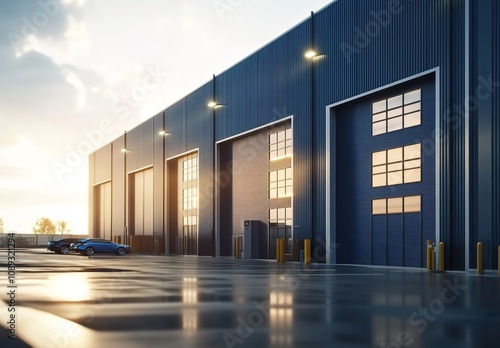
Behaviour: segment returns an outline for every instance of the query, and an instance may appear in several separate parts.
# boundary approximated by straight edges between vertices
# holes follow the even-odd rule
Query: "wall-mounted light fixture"
[[[320,54],[316,51],[311,49],[311,50],[306,51],[306,52],[304,55],[306,59],[313,60],[321,59],[322,58],[326,56],[324,54]]]
[[[304,56],[308,59],[312,59],[318,55],[316,51],[312,50],[308,50],[305,54]]]
[[[166,136],[170,134],[171,133],[164,130],[160,130],[158,134],[161,136]]]

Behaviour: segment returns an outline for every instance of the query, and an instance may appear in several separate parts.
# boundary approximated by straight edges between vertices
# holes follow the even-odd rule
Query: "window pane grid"
[[[197,170],[198,164],[197,157],[186,160],[184,161],[183,162],[183,180],[184,182],[197,179]]]
[[[269,172],[269,199],[288,197],[292,195],[293,179],[292,168],[287,168]]]
[[[384,198],[372,200],[372,215],[400,214],[403,213],[421,213],[421,196],[407,196],[405,197]]]
[[[269,220],[270,224],[282,224],[288,226],[292,226],[293,212],[291,207],[286,207],[288,208],[280,208],[270,209],[269,212]]]
[[[292,156],[292,132],[290,127],[288,129],[276,132],[269,135],[269,159],[274,160],[286,157]]]
[[[372,103],[372,136],[378,135],[399,130],[405,128],[417,126],[421,124],[421,89],[410,91],[410,92]]]
[[[372,153],[372,187],[378,187],[417,182],[421,181],[421,144],[414,144],[403,147],[391,149]]]
[[[195,209],[197,208],[198,195],[197,188],[189,188],[183,190],[183,208],[184,210]]]

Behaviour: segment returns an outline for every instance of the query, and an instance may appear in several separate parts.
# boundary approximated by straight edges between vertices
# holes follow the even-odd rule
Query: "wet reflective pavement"
[[[0,336],[0,347],[281,347],[500,347],[500,277],[493,273],[481,276],[459,272],[433,273],[418,269],[398,269],[329,265],[304,266],[296,263],[278,264],[272,261],[201,257],[161,256],[132,254],[121,257],[112,255],[99,255],[89,258],[76,255],[58,255],[38,249],[17,250],[16,291],[16,341],[8,340],[5,328]],[[2,299],[0,303],[0,323],[4,328],[8,326],[7,252],[2,250],[0,256]]]

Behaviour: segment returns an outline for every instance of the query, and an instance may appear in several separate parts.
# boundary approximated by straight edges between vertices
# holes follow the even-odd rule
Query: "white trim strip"
[[[143,171],[147,169],[153,168],[153,164],[149,165],[127,172],[127,174],[133,174],[138,172]]]
[[[167,158],[166,161],[167,161],[178,158],[182,157],[195,153],[199,153],[199,148],[195,148],[195,149],[187,151],[183,153]]]
[[[465,255],[465,271],[469,271],[470,267],[469,252],[470,254],[470,119],[469,108],[465,107],[465,117],[464,152],[465,150],[464,156],[465,174],[464,178],[465,182],[464,193],[464,205],[465,214],[464,219],[465,229],[464,233]],[[464,101],[467,100],[470,93],[470,14],[470,0],[465,0],[465,56],[464,89]]]
[[[216,144],[218,144],[226,141],[235,139],[257,131],[265,128],[269,128],[271,126],[282,123],[283,122],[288,120],[292,120],[293,116],[294,115],[291,115],[280,119],[263,125],[249,130],[217,141]]]
[[[93,184],[94,188],[96,186],[98,186],[105,183],[112,182],[112,179],[107,179],[105,180],[104,180],[100,182],[95,183]]]

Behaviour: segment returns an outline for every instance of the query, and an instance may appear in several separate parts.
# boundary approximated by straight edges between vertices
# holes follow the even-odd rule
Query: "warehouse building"
[[[446,269],[467,270],[476,267],[476,242],[484,245],[484,268],[496,270],[500,235],[500,26],[500,2],[492,0],[337,0],[254,53],[145,122],[90,155],[90,234],[96,237],[128,240],[136,251],[153,245],[169,255],[233,256],[235,239],[247,230],[255,235],[250,256],[264,259],[276,257],[276,238],[286,238],[286,258],[296,259],[305,239],[311,239],[313,256],[318,262],[413,267],[425,267],[426,240],[445,243]]]

